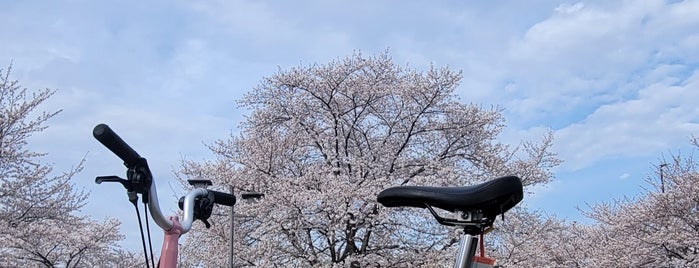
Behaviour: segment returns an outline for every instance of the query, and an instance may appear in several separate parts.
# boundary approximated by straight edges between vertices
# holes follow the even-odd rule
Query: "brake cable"
[[[137,219],[138,221],[140,233],[145,260],[146,267],[149,267],[149,263],[148,256],[146,249],[146,245],[144,236],[143,232],[143,228],[142,221],[140,216],[140,212],[136,203],[137,202],[133,202],[134,207],[136,212]]]

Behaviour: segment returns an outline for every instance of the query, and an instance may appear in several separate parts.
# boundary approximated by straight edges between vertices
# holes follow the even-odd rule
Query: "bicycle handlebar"
[[[147,169],[147,162],[118,135],[106,124],[98,124],[93,130],[93,136],[101,143],[121,159],[124,161],[124,165],[130,169],[135,169],[140,162]],[[144,190],[147,191],[148,202],[148,208],[151,213],[151,216],[158,226],[165,230],[170,230],[173,225],[172,221],[164,217],[160,209],[158,201],[157,190],[154,182],[151,177],[150,185]],[[144,193],[131,186],[124,185],[127,189],[127,191],[134,191]],[[150,171],[147,170],[148,176],[150,176]]]
[[[148,192],[148,208],[151,213],[151,217],[157,225],[166,231],[172,229],[173,225],[173,222],[166,218],[162,213],[159,205],[156,186],[154,181],[150,185]],[[186,216],[182,223],[184,228],[184,222],[186,222],[188,218]],[[190,229],[188,228],[183,231],[183,234],[187,232]],[[189,219],[190,227],[193,219]]]
[[[101,143],[120,158],[123,160],[125,165],[130,168],[134,167],[137,163],[141,156],[134,150],[125,142],[110,128],[105,124],[98,124],[93,130],[93,136]]]
[[[236,201],[236,199],[234,195],[228,193],[220,192],[212,190],[208,190],[208,191],[213,193],[214,197],[214,203],[227,206],[231,206],[235,205]]]
[[[93,136],[106,147],[124,161],[124,165],[133,170],[136,166],[148,168],[145,160],[111,129],[105,124],[99,124],[93,130]],[[194,214],[195,204],[195,200],[200,197],[208,197],[210,191],[213,195],[213,202],[219,204],[229,206],[233,206],[236,201],[235,196],[231,194],[200,188],[195,188],[186,195],[183,206],[184,218],[181,222],[183,229],[183,234],[189,231],[195,219]],[[156,186],[153,178],[151,178],[150,184],[147,190],[148,204],[148,208],[151,213],[151,217],[158,226],[167,231],[173,227],[173,222],[166,218],[162,213],[159,205]],[[127,190],[133,192],[134,190],[127,187]],[[151,171],[147,170],[148,177]]]

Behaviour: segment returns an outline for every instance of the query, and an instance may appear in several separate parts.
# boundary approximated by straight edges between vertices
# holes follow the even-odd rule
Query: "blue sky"
[[[42,109],[64,111],[49,122],[50,129],[32,138],[32,149],[50,154],[42,160],[54,164],[57,171],[64,170],[86,157],[86,168],[74,181],[93,194],[83,212],[98,218],[108,216],[122,219],[128,246],[139,247],[137,227],[123,192],[115,186],[95,185],[92,180],[99,175],[125,175],[120,161],[91,137],[91,129],[98,123],[107,123],[147,159],[157,179],[163,211],[175,211],[174,196],[183,193],[171,175],[181,159],[204,160],[213,157],[203,146],[234,132],[243,117],[234,101],[273,72],[302,64],[323,63],[360,51],[370,56],[388,49],[395,62],[423,70],[431,64],[463,70],[463,81],[456,93],[466,102],[503,107],[508,126],[500,140],[515,145],[522,139],[537,139],[547,129],[555,130],[555,151],[564,162],[556,171],[555,180],[524,199],[528,206],[569,219],[585,221],[576,208],[639,193],[647,176],[656,176],[651,164],[672,153],[690,153],[689,138],[699,132],[699,1],[260,1],[0,1],[0,67],[13,63],[13,78],[29,89],[59,89]]]

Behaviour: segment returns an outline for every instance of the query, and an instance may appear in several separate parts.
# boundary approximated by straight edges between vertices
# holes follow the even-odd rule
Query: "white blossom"
[[[376,202],[376,195],[385,188],[400,185],[462,186],[485,181],[501,175],[519,175],[526,185],[548,182],[552,175],[549,169],[559,163],[550,151],[551,135],[546,136],[541,143],[525,142],[514,150],[496,140],[504,125],[500,109],[462,103],[454,94],[461,78],[460,72],[434,67],[422,72],[400,68],[384,53],[371,58],[358,54],[323,65],[313,65],[282,70],[265,79],[239,102],[252,112],[241,125],[241,134],[217,142],[209,147],[218,157],[210,162],[183,162],[182,175],[187,176],[202,176],[210,178],[218,185],[232,185],[236,192],[252,191],[266,195],[255,203],[239,200],[235,207],[236,215],[245,215],[235,220],[235,265],[253,265],[265,267],[359,267],[404,267],[425,266],[442,267],[453,260],[456,233],[436,223],[426,210],[386,209]],[[208,231],[191,231],[181,252],[187,261],[208,267],[216,267],[226,263],[228,228],[217,226]],[[228,226],[227,214],[220,211],[216,223]]]

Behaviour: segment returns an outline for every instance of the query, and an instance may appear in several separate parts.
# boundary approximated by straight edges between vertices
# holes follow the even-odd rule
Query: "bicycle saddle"
[[[429,206],[443,209],[452,212],[457,210],[462,211],[481,210],[484,216],[491,219],[515,206],[523,197],[523,187],[520,178],[513,176],[505,176],[488,181],[477,185],[461,187],[439,187],[417,186],[399,186],[386,189],[379,193],[377,201],[387,207],[397,207],[404,206],[422,208]]]

